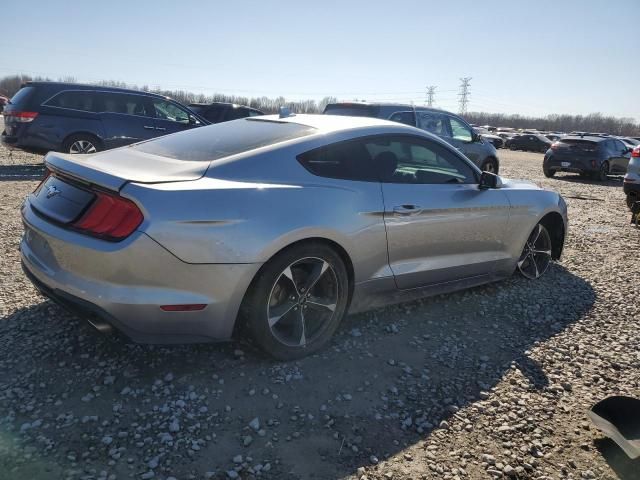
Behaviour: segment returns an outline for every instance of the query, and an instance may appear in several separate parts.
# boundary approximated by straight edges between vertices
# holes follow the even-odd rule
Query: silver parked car
[[[26,231],[20,247],[25,273],[44,294],[82,314],[103,330],[115,327],[139,342],[188,342],[227,339],[236,333],[248,332],[261,347],[279,359],[296,358],[317,350],[328,341],[345,314],[422,296],[452,291],[506,278],[517,269],[528,278],[537,279],[562,252],[567,224],[567,206],[558,194],[521,181],[506,180],[478,168],[452,146],[424,130],[380,119],[319,115],[253,117],[200,128],[85,157],[50,152],[44,160],[51,173],[21,207]]]

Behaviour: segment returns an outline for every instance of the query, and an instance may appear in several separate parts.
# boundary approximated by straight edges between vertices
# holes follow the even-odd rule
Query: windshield
[[[193,129],[176,135],[170,135],[134,145],[131,148],[147,153],[179,160],[192,161],[213,161],[221,158],[292,139],[310,135],[316,130],[312,127],[294,123],[243,119]]]
[[[32,86],[27,86],[22,88],[10,99],[9,103],[12,105],[18,106],[22,103],[26,103],[26,102],[35,88]]]
[[[324,114],[348,116],[376,117],[379,111],[379,107],[369,105],[349,104],[328,104],[324,110]]]

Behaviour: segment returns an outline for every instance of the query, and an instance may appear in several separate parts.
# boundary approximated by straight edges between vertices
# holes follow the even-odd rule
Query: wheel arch
[[[82,131],[76,131],[65,136],[62,141],[60,145],[64,147],[69,140],[73,137],[75,136],[84,135],[89,136],[96,139],[101,147],[104,148],[104,144],[103,140],[99,136],[92,132],[88,131],[80,130]]]
[[[355,273],[352,259],[344,247],[334,240],[329,239],[325,237],[312,236],[294,241],[276,251],[265,261],[261,267],[255,274],[251,280],[243,296],[240,308],[234,325],[232,337],[237,337],[241,330],[243,325],[241,318],[243,314],[242,309],[248,295],[250,295],[255,283],[260,277],[266,265],[276,256],[289,249],[302,244],[321,244],[326,245],[333,249],[340,257],[344,264],[347,271],[349,292],[348,291],[347,312],[353,296],[355,281]]]
[[[546,214],[538,221],[547,228],[551,237],[552,245],[552,257],[555,261],[560,258],[563,250],[565,235],[565,226],[563,218],[560,213],[554,211]]]

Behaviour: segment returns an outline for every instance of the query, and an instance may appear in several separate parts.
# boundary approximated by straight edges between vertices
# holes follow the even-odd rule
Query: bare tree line
[[[471,112],[464,115],[466,120],[473,124],[520,128],[528,128],[542,130],[567,132],[576,131],[602,132],[620,135],[640,135],[640,125],[631,118],[622,118],[595,113],[584,115],[555,114],[544,117],[532,117],[515,114],[502,114],[479,112]],[[160,90],[151,88],[147,85],[138,86],[116,81],[101,81],[96,85],[104,86],[126,88],[157,93],[170,97],[185,104],[194,103],[227,102],[246,105],[270,113],[276,113],[282,105],[297,113],[321,113],[328,103],[335,102],[337,98],[327,96],[318,102],[312,99],[291,101],[282,96],[275,98],[263,97],[252,97],[222,94],[205,95],[182,90]],[[0,94],[12,97],[25,81],[49,81],[53,79],[42,77],[33,77],[23,74],[0,77]],[[63,77],[56,81],[72,83],[76,81],[73,77]]]
[[[552,114],[545,117],[532,117],[515,114],[500,114],[480,112],[471,112],[463,115],[468,122],[479,125],[490,125],[500,127],[522,128],[535,129],[545,131],[555,131],[566,132],[577,131],[598,132],[626,136],[640,136],[640,124],[635,123],[633,118],[606,116],[600,113],[593,113],[586,115]]]

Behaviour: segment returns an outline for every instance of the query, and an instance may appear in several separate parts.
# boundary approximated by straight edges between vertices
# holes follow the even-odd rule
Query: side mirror
[[[189,117],[189,124],[193,125],[197,125],[201,123],[200,122],[195,116],[190,114]]]
[[[498,175],[485,171],[483,171],[480,177],[479,185],[479,189],[496,189],[502,187],[502,181]]]
[[[473,133],[472,137],[472,141],[475,142],[480,142],[482,141],[482,137],[481,135],[477,133]]]

